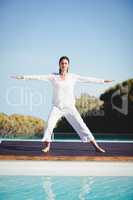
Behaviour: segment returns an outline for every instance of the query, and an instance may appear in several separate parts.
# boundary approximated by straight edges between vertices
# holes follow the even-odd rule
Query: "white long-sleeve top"
[[[74,87],[76,83],[76,82],[89,83],[104,83],[104,79],[100,79],[93,77],[83,76],[76,74],[72,73],[68,73],[65,80],[62,80],[59,73],[50,73],[52,74],[42,75],[24,75],[24,80],[36,80],[51,81],[53,88],[53,93],[52,104],[60,108],[74,106],[75,104]]]

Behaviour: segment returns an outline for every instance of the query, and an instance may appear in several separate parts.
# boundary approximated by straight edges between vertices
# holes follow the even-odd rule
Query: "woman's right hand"
[[[16,76],[11,76],[11,78],[18,79],[18,80],[23,79],[24,79],[24,76],[22,75],[18,75]]]

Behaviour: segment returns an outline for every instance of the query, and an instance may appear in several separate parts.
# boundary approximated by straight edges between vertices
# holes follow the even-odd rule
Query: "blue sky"
[[[111,79],[115,79],[115,82],[108,84],[77,84],[75,91],[76,96],[82,92],[86,92],[92,95],[99,96],[107,88],[126,79],[133,77],[133,72],[132,67],[133,59],[132,55],[133,49],[133,28],[132,24],[133,18],[133,2],[130,0],[99,0],[82,0],[84,1],[72,0],[65,1],[57,0],[53,1],[49,0],[23,0],[19,1],[15,0],[0,0],[0,64],[1,68],[0,79],[1,89],[0,106],[0,112],[4,112],[8,114],[16,113],[36,116],[46,119],[51,108],[52,88],[50,82],[16,80],[10,79],[10,75],[21,75],[25,74],[29,75],[34,74],[47,74],[58,70],[58,59],[63,55],[67,55],[71,61],[70,72],[88,76],[93,76],[98,78]]]

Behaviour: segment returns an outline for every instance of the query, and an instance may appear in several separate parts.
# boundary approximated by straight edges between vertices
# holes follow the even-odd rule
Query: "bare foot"
[[[45,142],[46,146],[43,150],[42,148],[43,153],[44,151],[45,153],[50,151],[50,142],[45,141],[44,144]]]
[[[50,148],[48,145],[46,148],[42,149],[42,151],[46,153],[47,152],[49,152]]]
[[[95,152],[100,152],[105,153],[106,151],[100,147],[95,149],[97,151]]]
[[[89,142],[94,146],[96,152],[100,152],[105,153],[106,151],[99,146],[95,140],[93,140]]]

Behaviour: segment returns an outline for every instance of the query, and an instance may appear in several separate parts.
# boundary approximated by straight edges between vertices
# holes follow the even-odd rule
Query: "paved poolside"
[[[106,151],[105,153],[95,152],[95,151],[92,145],[88,143],[77,142],[71,141],[67,142],[61,141],[54,141],[52,142],[50,152],[46,153],[42,152],[41,150],[43,147],[43,143],[39,141],[20,141],[6,140],[1,142],[0,147],[0,160],[49,160],[54,161],[54,160],[75,161],[133,161],[133,142],[116,142],[110,141],[106,142],[102,141],[98,142]]]
[[[43,160],[39,161],[31,160],[0,160],[0,176],[86,176],[116,176],[133,176],[133,162],[120,162],[116,161],[116,162],[112,161],[108,162],[109,161],[92,161],[49,161]]]

